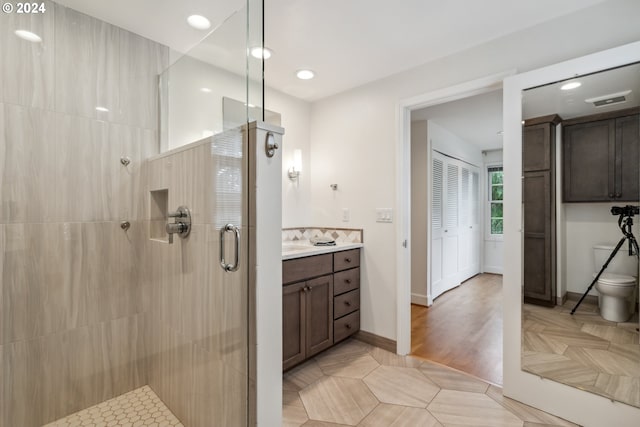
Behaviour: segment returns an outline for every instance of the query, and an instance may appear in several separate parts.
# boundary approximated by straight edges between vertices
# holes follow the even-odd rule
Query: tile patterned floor
[[[48,424],[42,427],[174,427],[184,427],[152,390],[147,385],[73,414],[54,422]]]
[[[629,322],[621,323],[610,322],[601,318],[595,305],[582,303],[574,315],[569,315],[576,301],[569,301],[563,306],[548,308],[525,304],[523,308],[522,367],[526,371],[589,391],[635,406],[640,406],[640,350],[637,313]]]
[[[409,356],[399,356],[356,340],[348,340],[284,374],[283,381],[283,427],[339,427],[349,426],[372,427],[447,427],[452,426],[494,427],[575,426],[571,423],[504,397],[500,388],[468,375],[441,365]]]

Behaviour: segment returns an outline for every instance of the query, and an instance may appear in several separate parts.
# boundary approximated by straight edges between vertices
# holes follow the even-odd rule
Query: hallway
[[[427,359],[459,370],[498,385],[502,385],[503,379],[502,365],[503,361],[502,349],[502,276],[493,274],[480,274],[468,280],[458,287],[449,291],[437,298],[431,307],[412,305],[412,355]]]

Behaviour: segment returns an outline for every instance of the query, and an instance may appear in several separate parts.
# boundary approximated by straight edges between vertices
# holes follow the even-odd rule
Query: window
[[[493,166],[488,168],[488,180],[489,186],[488,191],[490,230],[490,235],[502,236],[503,232],[503,166]]]

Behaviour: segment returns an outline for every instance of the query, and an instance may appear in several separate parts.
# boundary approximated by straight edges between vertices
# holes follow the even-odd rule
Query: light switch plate
[[[391,208],[376,208],[376,222],[388,223],[392,223],[393,221],[393,209]]]
[[[343,208],[342,211],[342,221],[345,222],[349,222],[350,220],[350,210],[347,208]]]

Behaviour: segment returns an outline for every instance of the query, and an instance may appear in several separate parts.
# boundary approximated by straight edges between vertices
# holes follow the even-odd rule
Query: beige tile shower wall
[[[157,76],[168,64],[168,49],[128,32],[46,0],[46,13],[36,15],[0,14],[0,207],[0,426],[36,427],[147,383],[148,345],[143,335],[145,321],[144,258],[146,206],[143,199],[142,160],[157,153]],[[14,36],[15,29],[29,29],[42,37],[42,43],[30,43]],[[125,232],[120,227],[120,220],[129,220],[132,228]],[[119,161],[124,155],[132,161],[126,168]],[[110,112],[98,112],[96,106],[108,108]]]
[[[175,210],[181,204],[191,209],[193,225],[189,236],[185,239],[175,236],[172,244],[157,240],[147,240],[149,270],[150,318],[147,334],[152,352],[150,362],[149,385],[184,424],[193,427],[208,427],[212,425],[244,426],[247,412],[248,350],[247,224],[246,167],[240,156],[247,151],[242,131],[230,131],[148,160],[149,190],[168,190],[168,210]],[[241,226],[241,263],[238,272],[226,273],[220,266],[220,228],[228,222]],[[227,263],[233,258],[231,245],[226,245]],[[227,233],[227,243],[233,236]]]

